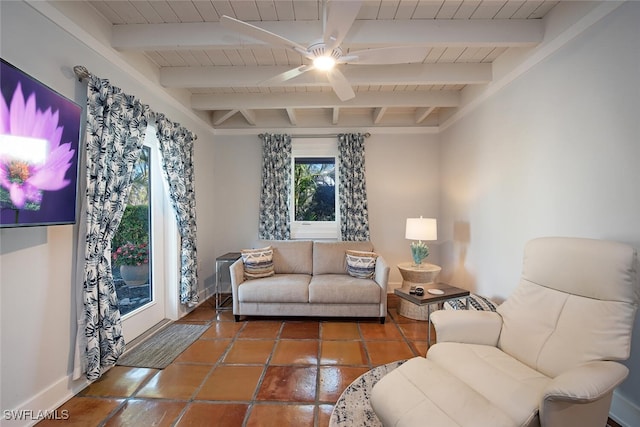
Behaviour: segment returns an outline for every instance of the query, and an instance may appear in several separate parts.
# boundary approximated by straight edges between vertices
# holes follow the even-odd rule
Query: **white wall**
[[[508,296],[517,282],[520,273],[523,244],[530,238],[547,235],[565,235],[617,240],[640,248],[640,167],[640,122],[637,115],[640,110],[640,25],[640,3],[631,2],[624,5],[502,90],[441,134],[442,203],[440,215],[449,222],[440,229],[446,241],[443,253],[444,275],[454,283],[500,300]],[[640,322],[637,317],[631,357],[627,364],[631,370],[630,376],[618,390],[612,415],[627,425],[640,425]],[[631,401],[625,409],[620,401]]]
[[[438,216],[440,240],[432,246],[431,262],[444,265],[446,274],[456,283],[492,297],[506,298],[519,276],[523,243],[538,235],[572,235],[614,239],[640,246],[640,197],[635,184],[640,181],[637,113],[640,109],[638,88],[640,36],[636,23],[640,21],[640,4],[634,3],[624,6],[447,130],[443,136],[375,133],[366,142],[370,224],[372,241],[391,266],[391,283],[402,281],[395,265],[411,258],[404,235],[404,220],[410,216]],[[206,126],[164,97],[161,89],[145,84],[65,32],[23,2],[0,2],[2,57],[68,97],[83,103],[84,89],[75,79],[70,68],[79,63],[196,132],[196,178],[200,288],[213,285],[214,257],[250,245],[257,237],[261,147],[256,136],[216,136],[215,143]],[[0,409],[52,409],[79,385],[70,382],[76,316],[72,283],[74,226],[0,230]],[[619,392],[637,406],[640,393],[640,371],[640,343],[634,339],[630,377]]]
[[[404,239],[405,219],[411,216],[437,217],[439,209],[439,169],[438,164],[439,152],[437,135],[423,134],[377,134],[372,130],[372,136],[365,141],[367,187],[371,240],[376,248],[391,266],[390,283],[397,286],[402,280],[396,267],[398,263],[412,260],[408,241]],[[261,168],[261,142],[255,133],[254,135],[234,136],[216,136],[214,146],[215,156],[213,165],[214,177],[211,186],[216,205],[213,221],[214,229],[212,236],[216,256],[250,247],[258,237],[258,211],[260,196]],[[438,263],[438,244],[433,244],[432,249],[433,253],[427,260]]]
[[[70,381],[75,333],[75,297],[72,277],[76,228],[70,225],[0,230],[0,410],[24,409],[39,410],[53,409],[84,383]],[[1,57],[71,99],[85,105],[85,86],[79,83],[71,70],[74,65],[81,64],[101,77],[110,79],[112,83],[135,95],[154,109],[194,131],[199,137],[196,143],[196,187],[212,180],[210,148],[212,136],[209,129],[196,117],[183,114],[184,109],[163,97],[161,89],[152,90],[64,31],[23,2],[0,2],[1,27],[0,42]],[[213,201],[199,195],[197,206],[201,231],[208,232],[207,218],[212,217]],[[204,244],[198,246],[200,259],[211,259],[205,239],[200,239]],[[207,279],[205,269],[200,285]]]
[[[199,136],[195,146],[198,241],[199,285],[201,290],[212,287],[214,280],[214,259],[221,254],[250,245],[257,236],[257,210],[259,199],[261,146],[257,136],[219,136],[214,143],[209,129],[195,116],[185,114],[183,107],[168,100],[162,89],[139,79],[139,72],[131,73],[128,64],[113,52],[97,51],[63,30],[27,4],[20,2],[0,2],[1,28],[1,52],[4,59],[68,97],[84,105],[85,88],[73,76],[72,67],[79,64],[139,98],[153,109],[188,127]],[[83,386],[84,382],[71,382],[76,313],[73,280],[75,243],[77,230],[74,226],[54,226],[23,229],[0,229],[0,410],[25,409],[42,410],[55,408]],[[401,279],[394,265],[410,259],[408,243],[404,238],[404,221],[407,216],[436,216],[438,212],[438,141],[436,135],[373,135],[367,142],[367,171],[371,236],[377,248],[392,265],[391,280],[399,283]],[[438,262],[438,247],[434,244],[431,262]]]

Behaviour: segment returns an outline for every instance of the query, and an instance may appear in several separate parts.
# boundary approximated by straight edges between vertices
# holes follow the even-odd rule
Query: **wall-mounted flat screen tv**
[[[2,97],[0,104],[0,227],[38,226],[75,223],[76,219],[79,145],[82,109],[79,105],[56,92],[1,58],[0,81]]]

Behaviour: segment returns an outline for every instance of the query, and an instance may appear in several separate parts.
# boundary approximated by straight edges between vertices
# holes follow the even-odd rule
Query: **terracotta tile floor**
[[[375,319],[328,319],[250,318],[236,323],[230,311],[216,312],[209,300],[179,321],[209,325],[209,329],[164,370],[116,366],[60,408],[69,410],[69,419],[61,422],[66,426],[195,426],[324,427],[328,425],[333,406],[345,388],[361,374],[378,365],[426,353],[427,323],[415,321],[399,316],[390,297],[390,308],[386,323],[382,325]],[[54,425],[56,421],[46,420],[37,425],[42,426]]]

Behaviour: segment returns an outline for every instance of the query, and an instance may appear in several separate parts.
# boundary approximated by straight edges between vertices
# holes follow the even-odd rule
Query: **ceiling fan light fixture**
[[[318,56],[313,59],[313,63],[315,68],[321,70],[326,71],[330,70],[335,66],[336,62],[335,58],[333,56],[321,55],[323,56]]]

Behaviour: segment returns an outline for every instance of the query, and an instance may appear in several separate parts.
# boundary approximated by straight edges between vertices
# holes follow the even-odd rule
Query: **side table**
[[[232,300],[231,293],[231,281],[229,267],[237,260],[241,257],[241,253],[237,252],[229,252],[216,258],[215,302],[215,306],[216,310],[228,310],[232,309],[232,305],[224,305],[228,302]],[[230,294],[223,299],[222,296],[222,291],[228,289]]]
[[[420,265],[416,265],[410,262],[405,262],[397,265],[403,279],[402,288],[407,290],[407,292],[412,291],[417,286],[421,286],[426,289],[428,285],[433,284],[442,268],[434,264],[424,263]],[[428,311],[426,306],[415,305],[401,299],[398,313],[405,317],[415,320],[428,320]]]
[[[470,292],[467,290],[459,288],[442,283],[433,283],[425,286],[425,295],[419,296],[410,293],[409,288],[398,288],[394,290],[395,295],[401,298],[401,302],[406,301],[407,303],[416,305],[422,307],[426,307],[427,311],[427,318],[429,323],[428,328],[427,344],[431,347],[431,320],[430,316],[431,312],[431,306],[452,299],[466,297],[466,309],[469,309],[469,298]],[[435,295],[428,292],[428,289],[437,289],[443,293]]]

